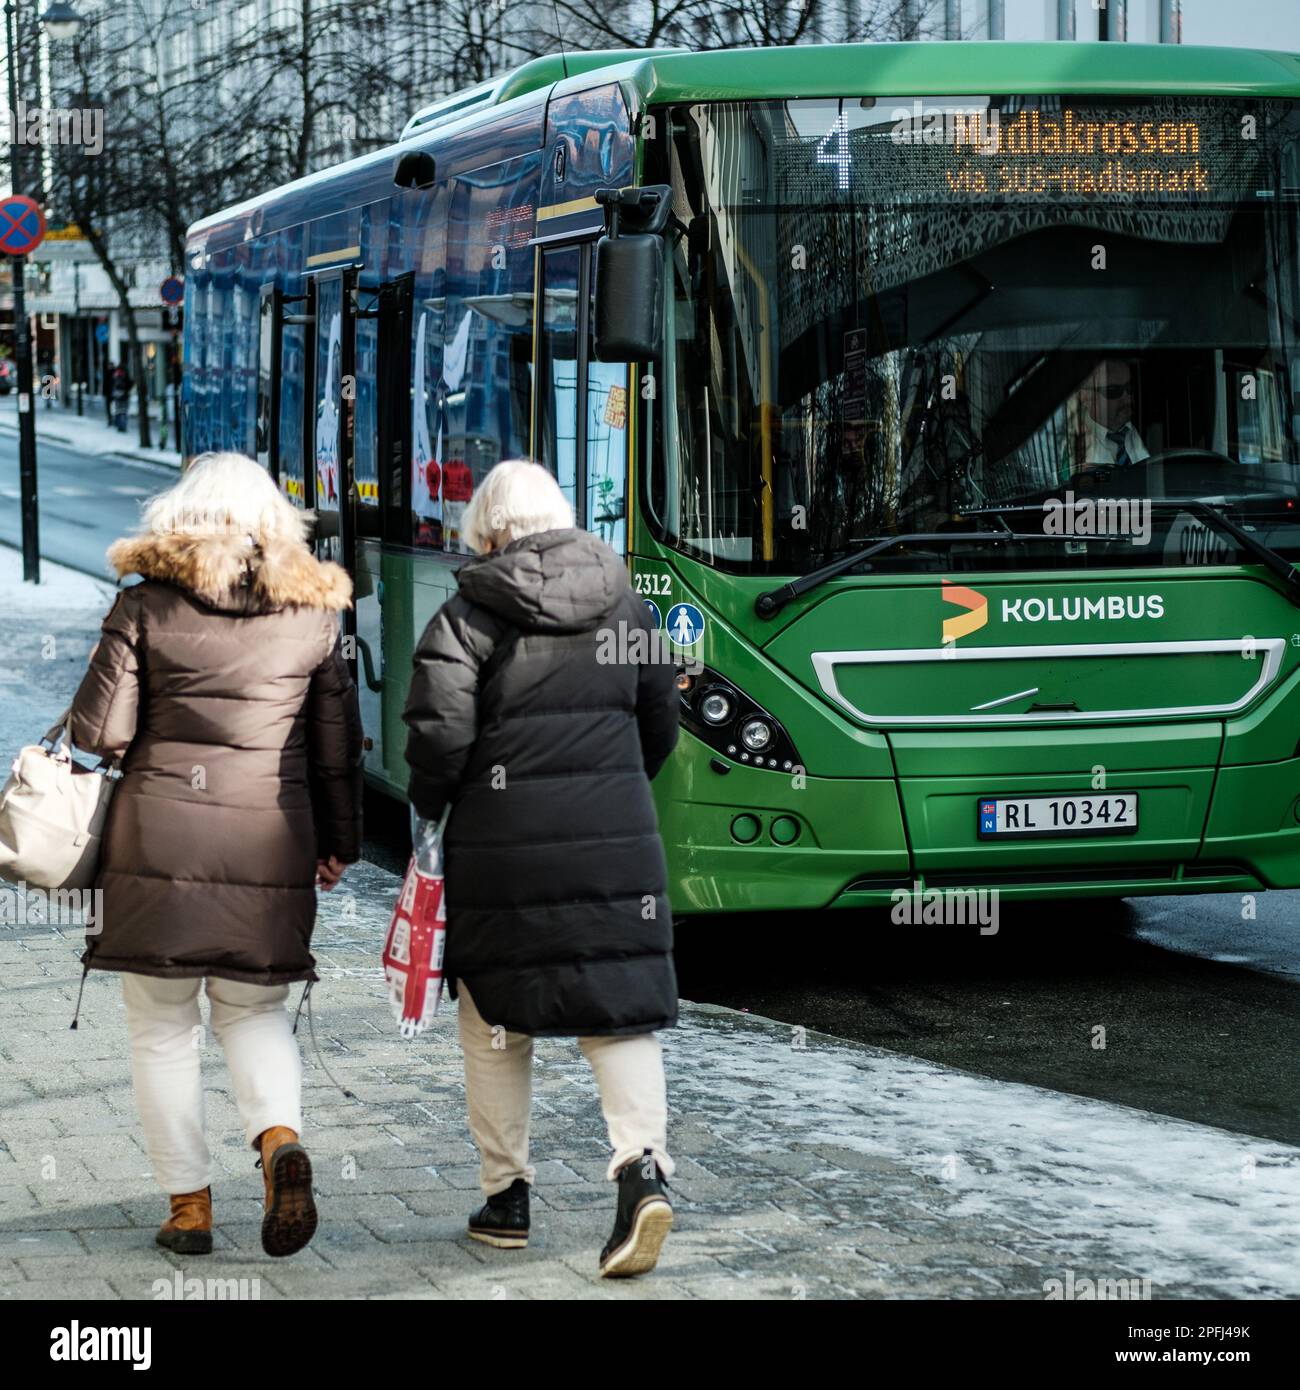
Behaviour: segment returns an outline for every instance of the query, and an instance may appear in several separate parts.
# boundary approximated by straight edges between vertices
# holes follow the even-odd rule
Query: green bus
[[[184,407],[186,452],[236,447],[260,458],[295,500],[318,511],[321,548],[353,570],[358,600],[350,622],[372,783],[400,796],[404,783],[402,708],[413,641],[456,583],[460,513],[482,475],[499,459],[529,454],[552,468],[585,524],[626,555],[633,582],[679,662],[683,739],[654,784],[678,913],[885,905],[902,889],[995,888],[1007,899],[1258,890],[1300,884],[1300,305],[1300,55],[1173,46],[930,43],[709,52],[615,52],[548,57],[414,114],[398,144],[206,218],[188,236]]]

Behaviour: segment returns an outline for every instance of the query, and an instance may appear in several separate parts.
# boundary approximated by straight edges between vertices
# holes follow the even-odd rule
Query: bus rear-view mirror
[[[604,362],[656,362],[660,359],[665,271],[662,237],[648,232],[602,237],[596,246],[594,348],[597,359]]]

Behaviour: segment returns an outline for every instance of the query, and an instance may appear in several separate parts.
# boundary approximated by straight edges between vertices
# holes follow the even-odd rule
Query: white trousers
[[[205,984],[210,1006],[212,1032],[223,1049],[249,1145],[273,1125],[301,1131],[301,1059],[286,1005],[289,987],[255,985],[220,979],[165,979],[124,972],[123,982],[135,1099],[155,1177],[165,1192],[172,1195],[199,1191],[211,1184],[211,1156],[205,1140],[200,1060],[206,1038],[198,1003],[200,984]]]
[[[480,1153],[480,1183],[485,1196],[503,1191],[521,1176],[531,1185],[535,1175],[529,1157],[533,1038],[493,1027],[482,1019],[463,980],[457,980],[459,1029],[464,1057],[469,1128]],[[667,1108],[661,1045],[653,1033],[626,1036],[582,1037],[577,1041],[595,1076],[613,1153],[606,1175],[612,1179],[623,1165],[650,1149],[664,1176],[671,1176],[674,1166],[666,1148]]]

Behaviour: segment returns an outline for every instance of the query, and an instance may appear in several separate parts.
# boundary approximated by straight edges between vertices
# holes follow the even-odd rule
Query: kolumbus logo
[[[982,628],[988,621],[988,598],[971,588],[955,584],[946,578],[942,580],[942,597],[945,602],[954,604],[966,611],[942,620],[942,639],[944,644],[949,644]]]
[[[1025,596],[1001,599],[999,616],[1002,624],[1144,620],[1161,620],[1165,615],[1165,599],[1161,593],[1131,593],[1127,594]],[[989,622],[989,600],[979,592],[943,579],[942,599],[966,611],[942,620],[942,643],[950,648],[958,639],[982,629]]]

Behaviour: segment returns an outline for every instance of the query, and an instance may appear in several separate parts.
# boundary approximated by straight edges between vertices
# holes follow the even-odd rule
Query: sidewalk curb
[[[152,458],[142,453],[133,453],[126,451],[116,451],[111,453],[100,455],[100,457],[117,459],[131,463],[139,463],[161,468],[166,468],[179,474],[182,467],[181,461],[178,457],[175,462],[171,462]]]
[[[106,572],[89,569],[64,560],[57,560],[42,552],[40,559],[43,572],[47,566],[64,569],[80,576],[94,580],[103,585],[110,591],[106,599],[114,598],[119,589]],[[0,549],[18,554],[22,553],[21,542],[0,537]]]
[[[174,460],[154,458],[142,451],[123,448],[94,452],[93,457],[122,459],[131,462],[144,463],[180,472],[182,464],[179,455]],[[42,438],[70,449],[78,449],[81,443],[75,437],[60,432],[56,429],[37,429],[38,442]],[[19,431],[18,423],[0,419],[0,431],[17,437]]]

